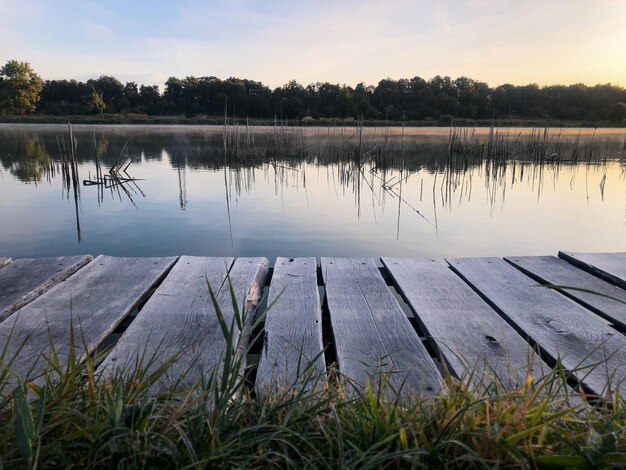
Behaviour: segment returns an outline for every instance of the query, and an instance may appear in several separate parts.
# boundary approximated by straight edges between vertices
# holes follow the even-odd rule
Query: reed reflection
[[[177,186],[178,208],[185,212],[192,203],[187,194],[188,173],[210,172],[223,174],[223,192],[230,242],[234,245],[231,211],[243,197],[254,198],[258,180],[273,187],[274,196],[283,199],[286,187],[302,191],[310,208],[308,188],[315,174],[315,184],[322,184],[338,198],[352,198],[358,221],[366,204],[375,219],[380,211],[394,211],[396,240],[400,239],[402,222],[413,217],[438,236],[441,214],[460,211],[478,195],[484,198],[484,206],[491,215],[504,208],[508,192],[521,186],[538,203],[547,187],[555,191],[559,180],[565,177],[572,192],[583,188],[588,200],[595,191],[604,202],[606,182],[623,184],[626,177],[626,140],[621,132],[550,129],[488,129],[452,128],[445,130],[422,131],[405,128],[367,128],[359,121],[354,127],[309,128],[278,123],[274,126],[261,128],[235,123],[221,127],[189,128],[72,127],[44,126],[4,127],[0,129],[0,162],[15,181],[38,184],[45,181],[52,186],[60,178],[63,198],[73,198],[77,239],[81,243],[81,184],[89,198],[95,193],[100,208],[110,197],[141,210],[141,199],[149,198],[142,189],[142,172],[152,163],[167,164],[176,174],[165,182]]]

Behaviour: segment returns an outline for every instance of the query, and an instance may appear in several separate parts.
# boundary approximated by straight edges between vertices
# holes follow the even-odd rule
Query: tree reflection
[[[14,136],[8,143],[4,138],[2,144],[2,150],[0,153],[0,161],[4,169],[9,171],[17,180],[27,183],[36,183],[41,181],[45,178],[49,178],[54,176],[54,162],[49,156],[45,144],[41,141],[37,135],[30,134],[22,136]]]

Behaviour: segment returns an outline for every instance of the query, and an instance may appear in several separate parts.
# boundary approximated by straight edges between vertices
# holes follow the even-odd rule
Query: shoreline
[[[220,116],[154,116],[134,114],[110,114],[103,117],[95,115],[64,115],[60,116],[50,115],[0,116],[0,124],[65,124],[69,122],[74,124],[105,125],[117,124],[132,125],[224,125],[224,118]],[[481,127],[488,128],[493,126],[498,127],[581,128],[626,128],[626,122],[618,122],[604,121],[598,122],[540,119],[509,119],[487,120],[453,119],[444,118],[413,121],[401,121],[367,120],[363,121],[363,127],[437,127],[448,128],[452,126],[459,127]],[[308,120],[294,120],[290,119],[279,121],[280,125],[291,126],[297,125],[301,127],[333,127],[337,126],[354,127],[358,126],[359,121],[352,119],[319,118]],[[277,121],[272,118],[250,118],[242,117],[228,119],[227,123],[231,125],[235,124],[255,126],[273,126]]]

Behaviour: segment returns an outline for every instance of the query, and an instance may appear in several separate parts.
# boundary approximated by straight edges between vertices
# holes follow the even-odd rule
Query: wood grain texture
[[[57,284],[65,280],[93,259],[90,255],[79,256],[31,259],[18,259],[0,272],[0,322],[15,312],[31,302]]]
[[[362,388],[372,381],[376,383],[380,371],[389,373],[390,385],[396,390],[402,389],[402,396],[409,397],[419,392],[427,396],[437,392],[441,387],[441,376],[430,356],[392,293],[385,283],[372,259],[322,258],[321,263],[336,350],[340,371],[357,387]]]
[[[315,388],[326,384],[326,371],[323,351],[321,305],[317,283],[317,266],[315,258],[305,258],[291,259],[278,257],[276,261],[269,291],[268,304],[270,308],[265,319],[263,348],[256,376],[256,387],[258,392],[262,393],[280,390],[289,390],[300,385]]]
[[[536,282],[502,259],[497,258],[448,259],[451,268],[471,285],[513,325],[524,335],[539,346],[545,354],[554,361],[560,358],[563,364],[590,391],[599,395],[619,389],[622,393],[626,392],[626,338],[592,313],[555,291],[537,286]]]
[[[478,390],[496,379],[506,389],[514,389],[525,383],[529,373],[536,379],[545,376],[550,369],[533,350],[531,346],[487,304],[441,260],[425,259],[381,258],[397,287],[407,301],[419,324],[443,358],[454,375],[460,378],[471,377],[473,386]]]
[[[233,258],[212,258],[183,256],[174,267],[142,309],[99,368],[103,373],[103,377],[134,370],[140,364],[151,374],[163,365],[168,365],[167,370],[151,388],[151,394],[187,386],[209,377],[221,362],[227,346],[209,292],[207,281],[215,295],[226,322],[230,325],[234,317],[234,309],[229,286],[232,285],[238,308],[242,310],[244,303],[251,314],[260,299],[267,274],[268,261],[264,258],[239,258],[233,264]],[[249,335],[249,331],[240,332],[235,328],[235,342],[242,333]]]
[[[11,263],[12,262],[12,258],[0,257],[0,268],[1,268]]]
[[[532,257],[510,257],[505,259],[529,276],[544,284],[573,287],[590,290],[598,294],[568,289],[560,289],[559,291],[621,328],[626,329],[626,291],[595,276],[565,261],[553,256],[534,256]]]
[[[125,316],[144,299],[150,288],[158,282],[175,262],[177,258],[122,258],[99,256],[64,282],[58,284],[0,324],[0,348],[6,348],[6,357],[11,359],[10,363],[5,363],[19,379],[37,380],[47,366],[44,356],[49,357],[52,342],[62,365],[66,363],[69,355],[72,333],[74,337],[76,355],[83,358],[94,350],[114,329]]]
[[[599,277],[626,290],[626,252],[612,253],[581,253],[567,252],[559,251],[558,256],[566,261]]]

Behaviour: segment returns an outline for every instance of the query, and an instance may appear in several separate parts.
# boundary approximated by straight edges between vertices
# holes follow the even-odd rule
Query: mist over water
[[[495,147],[487,129],[465,131],[463,145],[451,152],[450,129],[435,128],[285,127],[249,128],[245,126],[73,126],[73,148],[67,126],[41,125],[0,125],[0,255],[15,257],[55,256],[82,253],[128,256],[205,255],[265,256],[272,260],[277,256],[409,256],[424,257],[555,254],[559,249],[585,251],[626,251],[626,161],[624,157],[624,129],[563,130],[513,129],[501,133],[502,147]],[[108,176],[111,167],[120,169],[117,179]]]

